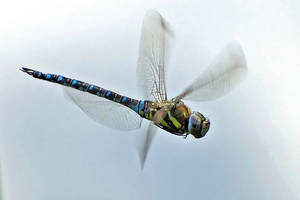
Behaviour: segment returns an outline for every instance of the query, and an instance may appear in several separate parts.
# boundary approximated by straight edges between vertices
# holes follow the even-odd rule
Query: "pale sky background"
[[[0,12],[0,153],[4,199],[11,200],[83,200],[104,200],[201,199],[212,200],[257,199],[288,200],[300,199],[300,132],[299,128],[300,76],[300,4],[298,0],[280,0],[178,1],[167,0],[163,1],[30,1],[2,1]],[[144,121],[142,129],[129,132],[122,132],[103,127],[90,119],[64,97],[60,86],[31,78],[17,70],[22,66],[46,72],[59,74],[89,82],[134,98],[140,98],[136,89],[135,74],[141,25],[144,15],[149,8],[158,10],[173,27],[176,36],[167,74],[167,86],[169,97],[175,96],[196,77],[226,43],[235,40],[242,44],[247,58],[249,71],[247,79],[236,89],[227,96],[212,102],[186,102],[191,108],[210,116],[212,126],[206,137],[200,140],[189,137],[185,140],[160,130],[154,142],[143,171],[141,171],[136,149],[137,141],[146,130],[148,122]]]

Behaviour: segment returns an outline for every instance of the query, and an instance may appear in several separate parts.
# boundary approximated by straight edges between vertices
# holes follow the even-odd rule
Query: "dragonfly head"
[[[188,120],[188,132],[194,136],[196,138],[200,138],[205,136],[209,129],[210,125],[210,121],[201,114],[202,113],[197,112],[193,112],[190,116]]]

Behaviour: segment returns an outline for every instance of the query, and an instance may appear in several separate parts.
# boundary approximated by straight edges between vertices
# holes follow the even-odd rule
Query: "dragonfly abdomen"
[[[47,73],[43,73],[38,71],[26,68],[21,68],[20,70],[34,77],[35,78],[52,82],[79,90],[110,100],[128,107],[143,117],[144,117],[145,102],[142,100],[138,100],[124,96],[114,92],[95,85],[84,82],[78,80],[65,77],[61,75],[51,74]]]

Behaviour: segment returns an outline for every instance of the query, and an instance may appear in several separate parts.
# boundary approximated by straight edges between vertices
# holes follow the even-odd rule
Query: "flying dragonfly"
[[[142,27],[137,70],[137,76],[138,84],[143,94],[144,100],[139,100],[128,97],[103,88],[96,85],[54,74],[46,73],[23,67],[20,70],[38,79],[44,80],[63,85],[66,93],[77,106],[91,118],[101,124],[115,129],[124,130],[132,130],[140,128],[142,119],[146,119],[150,121],[147,132],[140,150],[140,158],[143,169],[147,154],[149,149],[155,135],[158,127],[172,134],[186,138],[190,134],[197,138],[201,138],[205,136],[210,127],[210,121],[204,115],[199,112],[193,112],[182,100],[201,101],[207,101],[216,99],[230,92],[247,74],[247,66],[245,56],[240,45],[236,43],[229,44],[220,52],[209,66],[185,89],[174,98],[168,99],[166,89],[165,78],[166,58],[168,54],[170,44],[173,40],[174,34],[166,20],[156,11],[150,9],[145,15]]]

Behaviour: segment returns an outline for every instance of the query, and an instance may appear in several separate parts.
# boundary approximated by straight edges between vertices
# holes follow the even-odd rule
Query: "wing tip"
[[[243,71],[247,71],[247,63],[245,53],[242,46],[240,42],[236,41],[233,41],[225,45],[223,52],[224,51],[230,55],[230,57],[234,59],[235,61],[239,66],[239,68],[245,70]]]
[[[151,8],[147,10],[145,16],[155,16],[162,17],[160,13],[156,10],[152,8]]]
[[[152,8],[147,10],[144,19],[144,24],[148,24],[146,23],[145,22],[149,20],[154,21],[152,20],[160,21],[160,24],[161,26],[164,30],[171,38],[175,38],[175,32],[174,32],[172,27],[164,18],[159,12]]]

